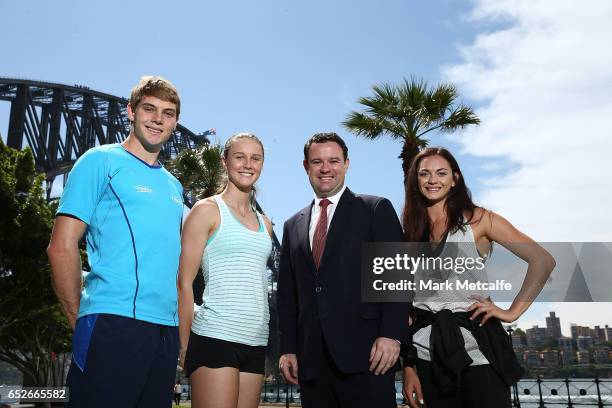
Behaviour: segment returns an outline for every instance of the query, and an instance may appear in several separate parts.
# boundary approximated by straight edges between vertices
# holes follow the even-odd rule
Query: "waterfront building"
[[[525,346],[522,341],[521,336],[516,334],[512,334],[511,339],[513,348],[515,351],[520,350],[522,351],[525,347]]]
[[[526,330],[527,346],[531,348],[536,348],[540,347],[544,345],[547,339],[547,329],[538,327],[538,325],[536,325],[531,328]]]
[[[537,350],[533,349],[528,349],[523,352],[523,361],[524,361],[526,365],[534,367],[540,365],[540,354]]]
[[[559,365],[559,352],[556,350],[550,350],[546,351],[543,351],[541,354],[542,360],[542,364],[546,367],[552,368],[554,367],[558,367]]]
[[[594,339],[594,344],[602,344],[606,342],[606,332],[605,328],[601,328],[600,326],[595,326],[593,330],[592,331],[592,336]]]
[[[605,341],[610,342],[612,342],[612,327],[610,327],[607,325],[605,325],[604,332]]]
[[[558,339],[559,345],[559,349],[561,353],[562,361],[563,365],[573,364],[575,360],[574,357],[573,347],[571,338],[562,337]]]
[[[561,331],[561,327],[560,318],[556,316],[556,312],[550,312],[548,317],[546,317],[546,329],[548,337],[551,337],[556,340],[562,336]]]
[[[577,362],[581,364],[586,364],[590,363],[590,356],[588,351],[579,351],[576,353],[577,357]]]
[[[584,326],[580,326],[574,323],[572,323],[570,328],[571,334],[571,338],[575,340],[580,336],[591,336],[591,328]]]
[[[594,351],[594,362],[597,364],[608,364],[609,360],[608,353],[609,355],[609,347],[603,347],[599,346],[601,347],[596,347]]]
[[[591,349],[594,345],[593,337],[589,336],[578,336],[577,340],[577,349],[581,351],[587,350]]]

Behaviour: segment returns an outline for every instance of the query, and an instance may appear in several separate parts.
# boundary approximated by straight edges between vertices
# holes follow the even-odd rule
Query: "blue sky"
[[[371,85],[385,81],[395,82],[415,74],[436,83],[440,78],[439,66],[459,59],[458,45],[472,39],[472,27],[460,18],[468,12],[468,4],[446,1],[419,4],[400,1],[301,2],[292,4],[283,1],[253,2],[182,2],[172,6],[165,2],[115,2],[87,4],[80,2],[42,3],[41,2],[2,3],[2,15],[24,16],[9,20],[2,28],[2,46],[5,57],[0,66],[1,75],[31,78],[71,84],[77,83],[112,94],[126,96],[142,74],[160,74],[175,83],[183,100],[181,122],[195,132],[215,127],[221,140],[238,131],[252,131],[265,142],[267,159],[260,185],[262,205],[278,225],[305,204],[312,195],[301,164],[303,143],[313,132],[335,130],[346,138],[352,163],[348,179],[349,186],[356,191],[390,197],[399,211],[402,201],[399,143],[386,139],[374,142],[358,139],[344,130],[340,124],[350,110],[358,108],[355,102],[358,97],[369,93]],[[0,132],[6,133],[6,113],[0,120],[4,122]]]
[[[316,131],[336,131],[348,141],[351,164],[346,182],[353,191],[387,196],[401,212],[403,196],[398,143],[387,138],[376,141],[359,140],[339,125],[350,111],[359,108],[355,99],[369,94],[372,85],[383,82],[395,83],[413,75],[435,83],[451,79],[483,119],[483,125],[451,136],[432,135],[432,144],[449,146],[456,154],[476,200],[507,217],[528,234],[539,240],[612,240],[612,217],[603,204],[611,197],[596,181],[561,172],[587,142],[590,157],[574,164],[589,166],[589,174],[599,174],[606,169],[598,168],[609,132],[594,119],[612,113],[607,97],[612,83],[611,74],[593,67],[610,67],[611,54],[595,47],[599,63],[592,62],[589,49],[605,39],[610,8],[605,1],[589,3],[590,9],[564,1],[511,2],[438,0],[426,2],[357,0],[294,2],[279,1],[175,2],[89,2],[67,1],[43,2],[39,1],[0,2],[0,14],[4,16],[0,31],[0,75],[79,85],[125,97],[142,74],[161,74],[178,87],[182,100],[181,123],[196,132],[216,127],[220,141],[241,130],[257,133],[266,147],[266,163],[260,183],[260,203],[276,224],[277,235],[282,232],[282,223],[313,197],[301,164],[303,142]],[[555,308],[572,320],[594,324],[612,323],[612,312],[577,313],[575,306],[542,304],[518,323],[522,326],[544,322],[544,313]],[[0,103],[0,133],[7,134],[8,104]],[[592,194],[588,204],[579,198],[583,190]],[[558,103],[570,95],[570,103]]]

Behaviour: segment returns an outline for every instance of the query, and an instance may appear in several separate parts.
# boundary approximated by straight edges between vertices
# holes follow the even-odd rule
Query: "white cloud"
[[[612,189],[610,144],[612,112],[612,48],[609,43],[612,38],[612,2],[605,0],[582,3],[569,0],[521,1],[480,0],[476,2],[470,21],[490,30],[479,34],[472,44],[462,47],[463,63],[444,68],[444,75],[459,86],[464,95],[475,105],[482,122],[481,126],[467,130],[460,141],[465,152],[482,158],[482,162],[509,161],[512,165],[497,170],[483,165],[483,178],[479,187],[479,202],[503,215],[519,228],[539,241],[612,241]]]
[[[478,0],[469,21],[489,30],[478,35],[473,43],[461,48],[463,63],[444,68],[445,77],[458,85],[464,94],[476,107],[482,122],[481,126],[469,129],[456,141],[463,144],[463,151],[482,160],[478,199],[483,205],[500,213],[520,229],[539,241],[612,241],[612,186],[610,142],[612,131],[609,123],[612,118],[612,24],[612,2],[605,0],[578,2],[570,0]],[[549,310],[556,310],[561,317],[564,334],[569,335],[569,322],[588,326],[612,324],[611,303],[540,303],[533,305],[517,323],[525,329],[535,324],[544,325]],[[509,163],[505,168],[499,163]]]

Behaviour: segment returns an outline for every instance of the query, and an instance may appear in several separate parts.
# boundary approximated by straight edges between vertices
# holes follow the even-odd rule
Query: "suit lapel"
[[[334,247],[340,240],[344,230],[350,221],[352,209],[352,206],[355,196],[347,187],[340,199],[336,208],[329,228],[319,269],[325,264],[326,260],[330,255]]]
[[[296,226],[298,237],[300,237],[300,246],[304,252],[305,258],[307,262],[310,269],[316,270],[314,263],[312,252],[309,240],[309,229],[312,207],[314,200],[311,204],[300,212],[300,216],[297,222]]]

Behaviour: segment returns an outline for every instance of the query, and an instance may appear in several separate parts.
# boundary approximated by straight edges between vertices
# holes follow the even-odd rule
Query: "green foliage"
[[[222,162],[223,148],[218,144],[204,144],[200,145],[194,149],[187,149],[178,154],[177,157],[167,163],[166,166],[169,170],[181,183],[184,189],[184,199],[187,206],[191,208],[197,200],[211,196],[219,192],[226,182],[226,177]],[[194,297],[197,304],[201,304],[204,285],[204,280],[201,269],[200,269],[193,283]]]
[[[50,278],[50,269],[45,251],[48,244],[56,205],[47,203],[42,185],[45,176],[35,173],[34,159],[30,149],[19,151],[8,147],[0,140],[0,241],[0,330],[0,360],[8,362],[23,372],[25,381],[33,385],[47,385],[64,379],[52,379],[53,365],[57,355],[69,351],[71,332],[53,291]]]
[[[205,144],[193,149],[187,149],[178,154],[176,158],[165,164],[170,172],[180,181],[184,188],[186,201],[192,205],[199,199],[211,196],[217,193],[224,182],[224,171],[222,163],[222,147],[218,144],[213,145],[209,144]]]
[[[525,331],[524,331],[520,328],[516,328],[513,333],[514,335],[518,335],[521,339],[521,344],[527,345],[527,337]]]
[[[372,86],[373,96],[359,98],[358,103],[364,106],[364,112],[350,112],[343,124],[346,128],[358,136],[370,139],[377,139],[383,135],[387,135],[402,142],[402,151],[400,155],[405,176],[413,159],[421,149],[427,147],[428,141],[424,136],[428,133],[434,131],[451,132],[468,125],[479,124],[480,120],[471,108],[458,102],[459,94],[454,84],[442,84],[432,88],[423,80],[412,79],[409,81],[405,79],[400,85],[383,84]]]

